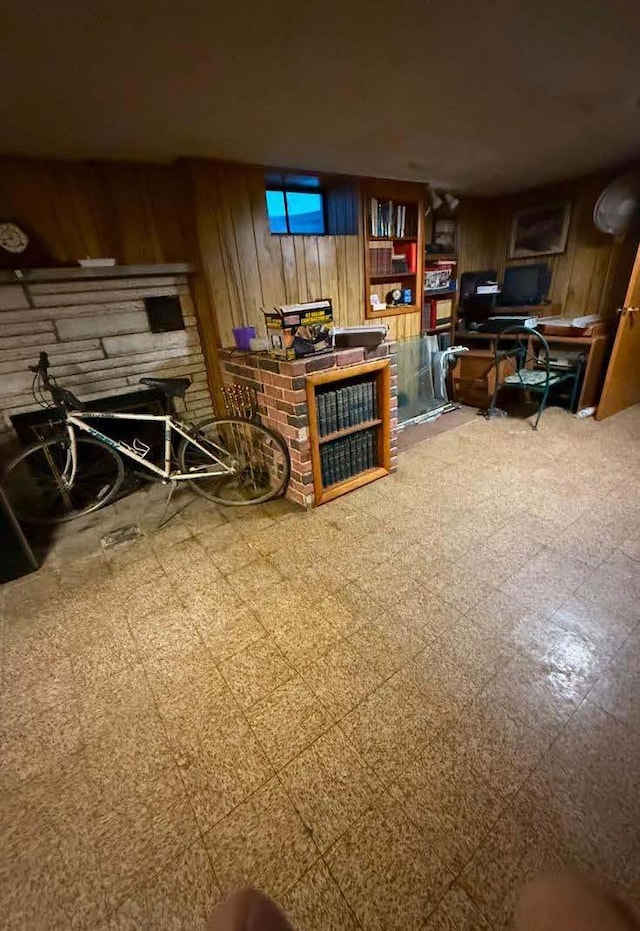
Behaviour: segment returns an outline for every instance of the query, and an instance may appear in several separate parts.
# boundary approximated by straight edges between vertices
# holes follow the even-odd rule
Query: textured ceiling
[[[141,0],[94,2],[3,0],[0,70],[0,149],[7,154],[171,160],[179,156],[206,156],[282,166],[430,181],[462,192],[489,193],[508,191],[622,164],[640,155],[640,3],[636,0],[482,0],[329,2],[277,0],[240,2]]]

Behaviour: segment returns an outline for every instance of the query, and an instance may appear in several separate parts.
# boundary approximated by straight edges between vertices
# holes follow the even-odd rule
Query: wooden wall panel
[[[611,317],[622,300],[633,260],[637,239],[629,236],[621,245],[611,237],[598,231],[593,222],[593,210],[598,196],[611,179],[612,175],[598,175],[498,198],[462,200],[459,210],[459,246],[461,271],[495,267],[501,277],[506,266],[546,261],[552,272],[550,299],[560,304],[568,314],[598,313],[605,317]],[[508,260],[508,253],[512,216],[516,210],[532,206],[549,204],[569,199],[572,204],[572,214],[565,253],[536,258]]]
[[[252,325],[261,333],[264,328],[262,310],[282,304],[328,297],[332,298],[336,323],[346,325],[363,322],[363,239],[358,224],[354,224],[358,231],[354,235],[308,236],[272,236],[269,231],[264,194],[264,175],[262,169],[249,166],[192,160],[189,164],[194,188],[194,198],[201,262],[205,276],[209,279],[222,345],[233,345],[232,328],[239,325]],[[348,197],[346,192],[331,199],[330,208],[334,219],[347,210]]]

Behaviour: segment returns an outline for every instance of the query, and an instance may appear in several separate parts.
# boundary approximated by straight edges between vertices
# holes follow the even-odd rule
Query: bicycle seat
[[[168,397],[183,397],[186,391],[191,384],[191,378],[165,378],[143,377],[139,381],[146,386],[157,389],[163,393]]]

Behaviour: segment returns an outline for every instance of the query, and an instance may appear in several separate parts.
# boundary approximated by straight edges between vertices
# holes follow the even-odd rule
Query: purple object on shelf
[[[250,340],[256,336],[256,332],[254,327],[241,327],[239,328],[233,328],[233,333],[235,344],[238,349],[248,351],[250,348]]]

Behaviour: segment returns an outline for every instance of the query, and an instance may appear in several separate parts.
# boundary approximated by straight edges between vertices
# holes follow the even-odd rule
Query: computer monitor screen
[[[531,264],[527,265],[512,266],[505,269],[504,279],[500,296],[500,304],[504,306],[519,306],[539,304],[546,299],[550,287],[551,273],[546,264]]]

